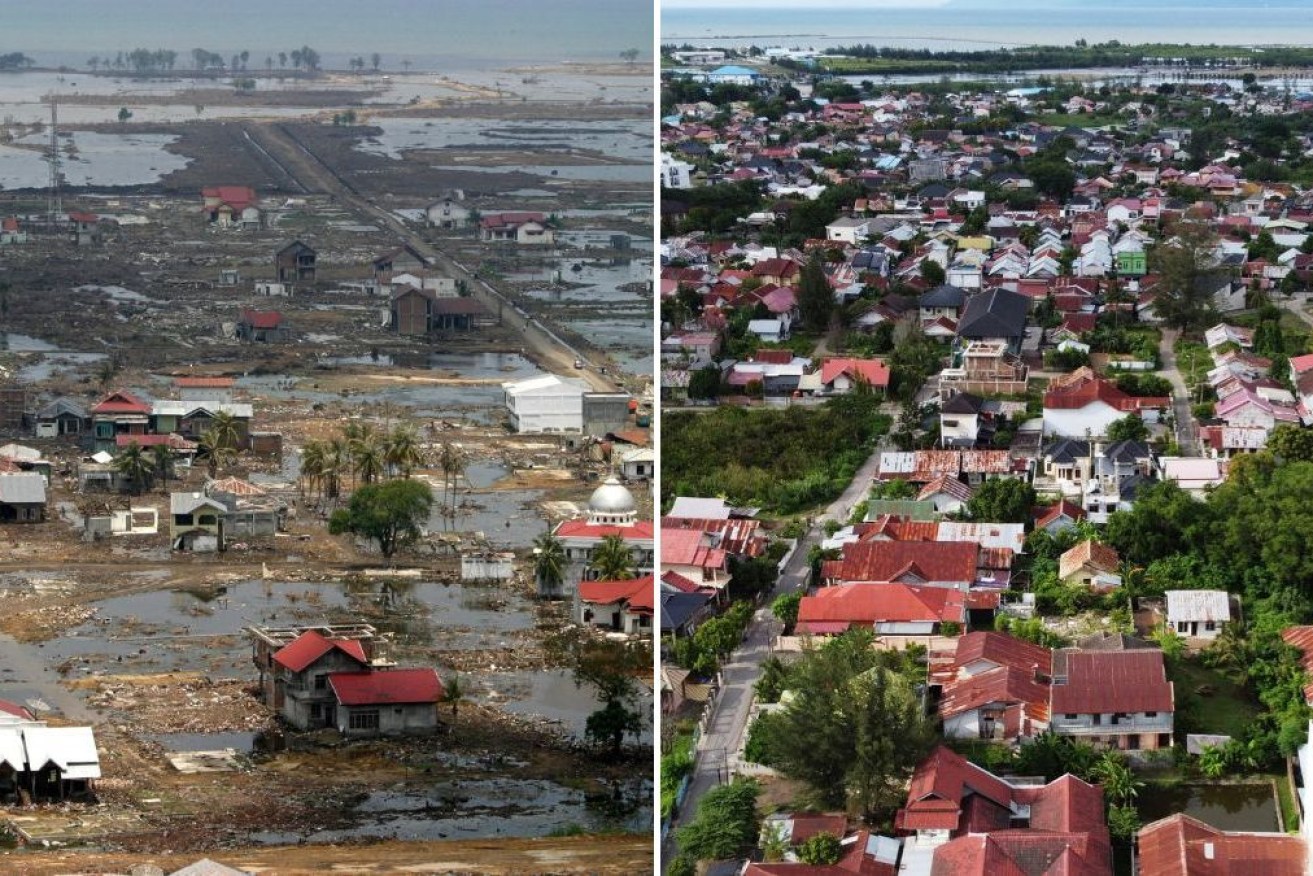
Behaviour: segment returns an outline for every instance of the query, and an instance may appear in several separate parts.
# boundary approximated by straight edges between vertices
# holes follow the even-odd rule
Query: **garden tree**
[[[1159,275],[1154,306],[1156,314],[1168,324],[1183,330],[1207,324],[1213,313],[1213,294],[1224,275],[1215,255],[1217,237],[1208,223],[1196,220],[1184,220],[1176,224],[1173,238],[1157,245],[1150,252],[1150,271]]]
[[[677,829],[674,835],[682,855],[695,860],[719,860],[734,857],[757,840],[757,823],[756,802],[760,789],[754,779],[737,778],[733,782],[715,787],[703,796],[692,821]]]
[[[1270,453],[1280,462],[1313,462],[1313,431],[1288,424],[1277,425],[1270,433],[1267,440],[1266,451]]]
[[[752,558],[729,557],[728,566],[731,581],[730,588],[732,597],[738,599],[754,599],[773,590],[778,578],[778,559],[782,554],[768,555]]]
[[[1158,646],[1163,653],[1164,660],[1170,663],[1179,661],[1184,658],[1187,652],[1187,646],[1184,638],[1178,635],[1174,629],[1166,625],[1161,625],[1152,632],[1150,637]]]
[[[1011,523],[1024,523],[1029,521],[1037,497],[1033,486],[1022,481],[1002,478],[990,478],[980,485],[966,506],[967,513],[974,520],[986,522]]]
[[[761,844],[762,857],[764,862],[778,862],[783,860],[785,855],[792,849],[789,836],[785,829],[784,824],[779,822],[772,823],[768,822],[764,829]]]
[[[1202,749],[1199,756],[1198,765],[1200,771],[1205,777],[1213,779],[1221,778],[1227,771],[1228,766],[1225,748],[1221,745],[1208,745]]]
[[[1145,783],[1137,779],[1127,763],[1124,755],[1117,751],[1110,750],[1103,753],[1093,768],[1092,772],[1094,777],[1103,788],[1106,800],[1113,805],[1127,806],[1132,805]]]
[[[1091,782],[1098,756],[1093,747],[1086,743],[1046,730],[1033,738],[1028,744],[1020,747],[1015,768],[1023,775],[1043,775],[1048,782],[1068,773]]]
[[[635,577],[634,561],[632,549],[619,534],[611,534],[604,537],[594,550],[589,562],[590,567],[596,572],[600,580],[627,580]]]
[[[1148,429],[1142,418],[1135,414],[1130,414],[1111,423],[1108,427],[1106,436],[1109,441],[1121,441],[1125,440],[1144,441],[1148,438]]]
[[[690,372],[687,392],[690,399],[713,399],[717,397],[721,389],[722,374],[719,367],[714,364],[709,364],[702,368]]]
[[[1285,343],[1282,330],[1277,320],[1263,320],[1256,326],[1253,337],[1253,351],[1257,354],[1269,359],[1282,357],[1286,354]]]
[[[777,657],[772,656],[763,661],[761,665],[761,674],[754,687],[757,698],[762,702],[773,703],[777,702],[785,687],[787,679],[787,670],[783,662]]]
[[[637,736],[642,733],[644,725],[642,713],[617,700],[611,700],[588,716],[585,723],[585,738],[595,745],[609,748],[612,757],[618,757],[623,748],[623,741],[626,735]]]
[[[798,858],[805,864],[816,866],[826,866],[836,864],[842,856],[843,848],[839,837],[825,832],[820,832],[810,837],[797,847]]]
[[[560,539],[549,531],[539,536],[534,542],[534,566],[535,578],[541,591],[555,592],[562,584],[567,562],[564,546]]]
[[[824,806],[841,806],[851,801],[869,821],[898,801],[913,768],[928,751],[933,737],[910,682],[889,668],[905,656],[880,654],[871,649],[871,631],[861,630],[845,634],[806,654],[790,671],[790,689],[797,693],[787,706],[771,718],[768,745],[778,770],[791,777],[808,783]]]
[[[1182,544],[1194,544],[1190,539],[1198,536],[1208,514],[1207,506],[1193,498],[1172,481],[1163,481],[1143,489],[1138,493],[1133,507],[1128,511],[1118,511],[1111,515],[1105,528],[1105,540],[1117,549],[1122,558],[1129,564],[1143,566],[1157,559],[1177,552]]]
[[[1107,822],[1110,834],[1116,840],[1123,842],[1130,842],[1138,832],[1141,826],[1141,821],[1136,807],[1132,805],[1122,805],[1120,806],[1109,806],[1107,813]]]
[[[347,506],[334,512],[329,521],[330,534],[352,533],[377,541],[382,555],[390,559],[398,550],[416,541],[421,534],[420,525],[430,514],[433,498],[431,489],[425,484],[408,480],[396,480],[377,484],[368,484],[357,489],[351,496]]]
[[[803,596],[803,591],[795,591],[778,597],[773,602],[771,608],[772,612],[785,626],[787,630],[792,630],[796,623],[801,600]]]
[[[936,373],[940,368],[943,350],[936,342],[922,333],[917,326],[902,326],[894,331],[897,336],[902,331],[887,362],[891,372],[890,392],[896,399],[908,401],[914,398],[930,375]]]
[[[820,253],[814,253],[801,272],[798,287],[798,304],[802,322],[811,331],[819,333],[828,330],[836,308],[836,301],[833,290],[825,273]]]
[[[922,259],[920,263],[920,276],[929,288],[934,288],[946,283],[946,273],[942,265],[933,259],[927,257]]]
[[[126,479],[133,495],[139,495],[150,482],[155,466],[138,442],[132,441],[115,458],[113,462],[113,469]]]

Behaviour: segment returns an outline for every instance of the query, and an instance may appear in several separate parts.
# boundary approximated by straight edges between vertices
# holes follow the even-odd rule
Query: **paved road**
[[[1161,337],[1159,354],[1162,367],[1156,374],[1169,380],[1173,387],[1173,407],[1177,445],[1181,456],[1191,457],[1200,456],[1197,430],[1190,402],[1190,392],[1178,367],[1174,350],[1174,344],[1179,334],[1177,329],[1164,328]]]
[[[618,385],[592,368],[574,369],[576,360],[588,361],[588,356],[559,337],[540,322],[522,311],[498,291],[454,260],[422,239],[393,214],[361,196],[327,164],[304,145],[282,123],[263,123],[251,122],[245,128],[247,139],[260,154],[274,161],[302,188],[309,192],[328,194],[395,234],[397,238],[431,260],[448,277],[464,281],[473,298],[498,317],[502,323],[520,336],[526,352],[548,371],[582,377],[596,390],[608,392],[617,391]]]
[[[761,664],[770,654],[770,642],[783,628],[767,607],[759,610],[745,633],[744,643],[723,667],[721,687],[698,747],[697,768],[675,826],[691,818],[702,795],[715,786],[728,780],[728,762],[741,743],[749,714],[754,686],[761,674]],[[821,542],[825,520],[846,521],[853,507],[869,494],[871,482],[878,469],[880,453],[886,448],[882,445],[864,463],[840,497],[830,504],[805,535],[782,572],[775,588],[768,597],[767,604],[777,596],[797,591],[805,586],[808,573],[807,558],[811,548]],[[664,844],[662,861],[666,864],[678,853],[673,838]]]

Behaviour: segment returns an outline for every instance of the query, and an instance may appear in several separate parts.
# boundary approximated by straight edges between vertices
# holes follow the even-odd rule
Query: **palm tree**
[[[304,499],[307,485],[312,493],[317,489],[321,489],[323,485],[324,464],[328,447],[323,441],[311,440],[305,445],[302,451],[299,480],[301,487],[302,499]]]
[[[352,467],[359,480],[365,484],[371,484],[382,475],[385,466],[383,449],[377,437],[372,434],[368,434],[363,438],[351,445]]]
[[[1095,766],[1093,772],[1103,787],[1105,795],[1114,805],[1130,805],[1137,796],[1144,783],[1138,780],[1119,752],[1109,751],[1103,755]]]
[[[534,572],[540,593],[554,593],[558,591],[563,581],[567,560],[563,543],[549,530],[534,540]]]
[[[390,473],[399,473],[404,478],[409,478],[414,469],[422,464],[423,456],[417,431],[411,424],[400,424],[389,434],[384,443],[384,458]]]
[[[134,441],[127,445],[114,461],[113,466],[116,471],[126,478],[131,485],[131,491],[134,495],[138,495],[151,476],[153,465],[138,442]]]
[[[228,467],[236,461],[237,451],[225,442],[213,425],[203,431],[200,437],[200,445],[197,457],[206,459],[208,476],[213,479],[217,476],[219,469]]]
[[[453,719],[457,717],[459,703],[464,697],[464,692],[459,680],[459,675],[453,675],[446,686],[443,697],[444,701],[450,703]]]
[[[465,471],[467,462],[465,455],[460,446],[452,443],[447,443],[442,445],[439,455],[438,462],[444,476],[444,488],[447,506],[453,511],[455,506],[456,484]]]
[[[594,550],[589,564],[602,580],[622,580],[635,578],[633,552],[620,535],[612,534],[604,537],[601,542]]]
[[[237,417],[229,411],[220,410],[215,412],[211,418],[210,428],[214,430],[216,438],[227,447],[235,451],[240,447],[241,437]]]
[[[166,487],[172,473],[173,451],[167,444],[156,444],[151,449],[151,459],[155,471],[162,479]]]
[[[333,438],[326,444],[321,473],[324,486],[324,497],[335,502],[341,494],[341,481],[343,473],[348,473],[351,469],[351,455],[349,446],[346,440],[342,438]]]

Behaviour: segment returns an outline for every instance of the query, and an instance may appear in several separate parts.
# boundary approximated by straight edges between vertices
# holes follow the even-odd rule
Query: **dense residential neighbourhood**
[[[666,872],[777,874],[1290,874],[1313,872],[1305,790],[1313,763],[1313,570],[1304,547],[1313,505],[1313,228],[1313,92],[1232,58],[1170,74],[1146,60],[1116,76],[1042,74],[974,82],[867,74],[881,65],[992,64],[993,54],[747,48],[735,44],[665,46],[661,102],[661,393],[663,402],[661,588],[662,843]]]

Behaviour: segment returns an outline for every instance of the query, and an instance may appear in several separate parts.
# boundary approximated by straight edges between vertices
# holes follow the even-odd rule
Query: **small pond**
[[[1139,795],[1138,808],[1143,824],[1177,813],[1184,813],[1222,830],[1271,832],[1278,830],[1275,791],[1271,784],[1265,782],[1249,784],[1185,784],[1173,786],[1148,785]]]

